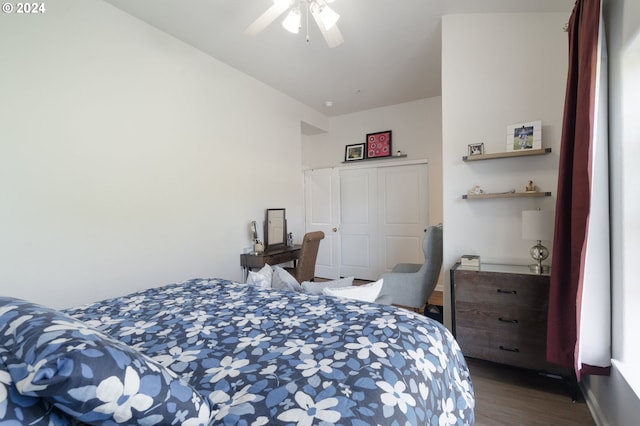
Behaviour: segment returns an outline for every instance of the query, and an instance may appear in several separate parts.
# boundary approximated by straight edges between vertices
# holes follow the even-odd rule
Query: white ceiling
[[[185,42],[221,61],[269,85],[320,112],[332,116],[441,95],[441,18],[443,14],[474,13],[567,12],[567,20],[575,0],[337,0],[330,6],[342,16],[337,24],[345,40],[344,44],[334,48],[328,48],[314,21],[310,19],[310,44],[305,41],[305,28],[297,35],[289,34],[280,24],[285,14],[260,33],[253,36],[246,35],[243,30],[273,4],[271,0],[104,0],[120,9]],[[333,101],[334,107],[327,108],[324,101]]]

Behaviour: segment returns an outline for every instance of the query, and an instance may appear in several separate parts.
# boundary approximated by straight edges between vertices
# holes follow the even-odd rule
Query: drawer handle
[[[497,289],[498,294],[499,293],[506,294],[517,294],[517,291],[515,290],[511,290]]]
[[[519,353],[519,349],[517,348],[508,348],[501,345],[499,347],[500,351],[501,350],[510,352]]]
[[[511,320],[509,319],[505,319],[501,317],[500,317],[497,319],[501,322],[509,323],[513,324],[517,324],[518,322],[518,320],[516,319]]]

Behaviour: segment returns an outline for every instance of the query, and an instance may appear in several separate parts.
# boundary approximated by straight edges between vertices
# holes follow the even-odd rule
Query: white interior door
[[[340,253],[341,249],[340,232],[340,198],[339,177],[337,169],[328,168],[305,171],[305,232],[321,231],[325,233],[325,238],[321,241],[316,262],[315,275],[319,277],[335,279],[340,277]]]
[[[377,279],[378,273],[377,263],[378,253],[378,233],[377,176],[377,168],[372,168],[340,169],[340,190],[341,248],[340,275],[372,280]]]
[[[378,169],[379,219],[380,245],[378,267],[378,273],[389,272],[397,263],[412,263],[421,264],[424,260],[422,249],[422,243],[424,232],[428,225],[428,182],[427,163],[392,167],[383,167]]]

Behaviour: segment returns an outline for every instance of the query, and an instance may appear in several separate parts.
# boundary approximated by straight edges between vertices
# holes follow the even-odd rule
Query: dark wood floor
[[[585,426],[596,425],[587,406],[581,396],[576,402],[572,402],[567,384],[560,380],[554,379],[529,371],[472,359],[467,359],[470,370],[476,398],[475,417],[477,426],[515,426],[520,425],[533,426],[551,425],[556,426]]]

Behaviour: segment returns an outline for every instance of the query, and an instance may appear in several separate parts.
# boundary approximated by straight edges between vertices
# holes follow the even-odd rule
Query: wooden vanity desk
[[[261,269],[265,264],[274,265],[290,262],[294,262],[294,266],[300,255],[301,245],[296,245],[292,246],[284,246],[267,249],[262,253],[254,254],[250,253],[240,254],[240,263],[244,271],[244,276],[245,280],[250,269]]]

